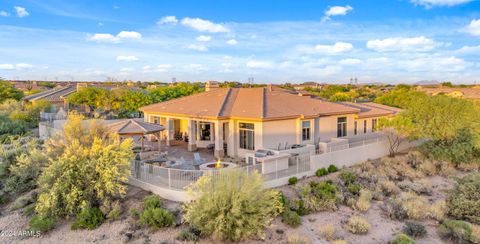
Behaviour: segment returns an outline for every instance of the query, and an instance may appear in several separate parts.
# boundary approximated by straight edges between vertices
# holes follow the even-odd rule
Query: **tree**
[[[132,143],[130,139],[121,141],[117,135],[113,134],[103,125],[98,122],[94,121],[89,124],[84,123],[81,116],[71,114],[62,135],[47,142],[46,150],[51,163],[41,175],[39,181],[39,185],[41,190],[36,207],[37,213],[43,217],[59,217],[74,216],[84,209],[109,204],[115,198],[124,196],[126,191],[125,183],[130,173],[130,163],[133,158]]]
[[[401,144],[405,141],[411,136],[412,128],[412,121],[405,117],[402,113],[391,118],[380,118],[378,126],[381,132],[387,137],[389,144],[389,156],[393,158],[398,151]]]
[[[235,241],[254,236],[264,237],[264,230],[278,213],[283,212],[283,205],[281,202],[281,194],[277,191],[263,189],[263,182],[260,175],[256,172],[248,174],[244,171],[238,170],[230,170],[226,171],[220,171],[216,178],[209,175],[203,176],[188,190],[196,200],[185,205],[185,212],[184,219],[195,228],[201,231],[202,234],[211,235],[216,239],[223,240]]]
[[[23,92],[13,87],[13,85],[6,81],[0,80],[0,103],[8,99],[12,99],[19,100],[23,97]]]

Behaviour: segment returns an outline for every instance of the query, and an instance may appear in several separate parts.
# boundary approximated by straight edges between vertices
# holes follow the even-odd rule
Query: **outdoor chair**
[[[195,166],[196,165],[200,165],[204,163],[205,163],[205,159],[201,158],[201,157],[199,153],[194,153]]]

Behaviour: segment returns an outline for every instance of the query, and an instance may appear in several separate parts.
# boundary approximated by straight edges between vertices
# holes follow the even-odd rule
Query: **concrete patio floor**
[[[194,153],[199,153],[201,158],[205,160],[205,162],[212,162],[217,161],[213,154],[213,152],[208,150],[204,148],[200,148],[193,152],[188,151],[187,147],[187,143],[183,141],[174,141],[170,146],[166,146],[165,141],[161,141],[161,152],[168,152],[167,156],[178,159],[182,157],[187,161],[194,161]],[[158,154],[158,142],[145,141],[145,146],[153,148],[152,154]]]

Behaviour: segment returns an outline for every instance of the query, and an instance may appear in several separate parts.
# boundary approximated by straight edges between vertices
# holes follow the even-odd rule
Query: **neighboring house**
[[[418,90],[421,91],[425,92],[430,95],[435,96],[435,95],[444,94],[448,96],[469,99],[480,99],[480,88],[476,87],[470,88],[450,87],[428,88],[423,87],[419,87]]]
[[[166,129],[162,136],[168,146],[179,136],[188,141],[188,149],[193,151],[197,148],[214,147],[215,156],[220,157],[227,155],[234,157],[244,157],[246,153],[251,153],[258,149],[277,149],[280,145],[309,144],[317,144],[321,142],[329,142],[336,138],[353,138],[366,136],[374,132],[379,118],[396,114],[399,109],[373,103],[335,103],[324,101],[309,95],[293,93],[270,85],[263,88],[224,88],[208,87],[206,92],[146,106],[141,108],[146,122],[164,125]]]
[[[24,101],[34,103],[41,100],[50,102],[54,108],[58,110],[60,108],[62,108],[66,110],[68,109],[68,103],[66,98],[70,95],[77,91],[77,87],[73,85],[68,85],[66,86],[60,87],[52,89],[31,95],[23,98]]]

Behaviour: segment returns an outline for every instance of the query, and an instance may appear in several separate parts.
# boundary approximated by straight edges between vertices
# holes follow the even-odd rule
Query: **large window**
[[[363,128],[363,133],[366,134],[367,132],[367,120],[364,120],[364,121],[363,125],[364,123]]]
[[[310,136],[311,132],[311,125],[310,121],[302,121],[302,139],[303,141],[310,140],[311,134]]]
[[[357,135],[357,121],[354,121],[354,135]]]
[[[377,119],[372,119],[372,132],[376,131],[377,123]]]
[[[156,124],[160,124],[160,117],[156,116],[153,116],[153,123]]]
[[[199,122],[200,130],[200,137],[199,139],[203,141],[210,141],[211,139],[211,123],[207,122]]]
[[[347,118],[345,117],[338,117],[337,120],[337,137],[343,137],[347,136]]]
[[[239,123],[239,143],[240,148],[250,150],[254,150],[254,124],[252,123]]]

